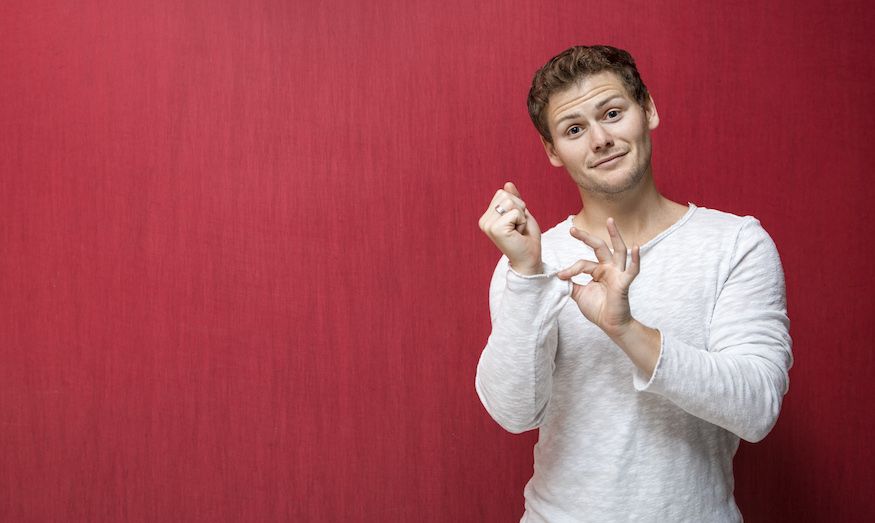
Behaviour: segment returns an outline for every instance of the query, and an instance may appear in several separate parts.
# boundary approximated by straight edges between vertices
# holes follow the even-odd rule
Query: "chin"
[[[639,184],[644,175],[644,171],[639,172],[618,174],[610,177],[614,180],[604,179],[607,177],[602,177],[602,179],[594,179],[594,177],[574,177],[574,180],[581,189],[594,196],[600,194],[607,196],[618,195],[626,192],[633,188]]]

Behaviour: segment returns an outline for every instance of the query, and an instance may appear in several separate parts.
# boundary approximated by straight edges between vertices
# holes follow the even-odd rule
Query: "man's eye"
[[[572,126],[567,131],[569,135],[574,135],[578,134],[582,132],[582,128],[579,126]]]
[[[614,119],[618,117],[620,113],[619,112],[618,110],[610,110],[609,112],[608,110],[607,117],[610,119]]]

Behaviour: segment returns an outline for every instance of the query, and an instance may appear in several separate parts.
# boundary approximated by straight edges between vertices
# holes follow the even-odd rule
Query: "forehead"
[[[600,103],[613,98],[621,98],[632,102],[632,98],[621,79],[614,73],[609,71],[605,71],[588,76],[564,90],[552,94],[546,108],[547,117],[552,124],[569,112],[577,112],[588,109],[595,108]]]

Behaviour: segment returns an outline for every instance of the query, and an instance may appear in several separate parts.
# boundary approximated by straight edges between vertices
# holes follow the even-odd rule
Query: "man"
[[[733,497],[732,460],[741,438],[754,442],[764,438],[777,420],[792,364],[782,269],[774,244],[757,220],[672,202],[658,193],[652,173],[650,132],[660,123],[656,108],[628,52],[605,46],[574,47],[555,57],[536,73],[528,99],[529,111],[551,164],[566,168],[579,189],[583,209],[544,234],[513,183],[498,191],[478,223],[503,254],[491,282],[490,301],[493,329],[477,367],[476,390],[488,412],[506,430],[516,433],[539,428],[533,476],[525,488],[525,521],[709,521],[742,521]]]

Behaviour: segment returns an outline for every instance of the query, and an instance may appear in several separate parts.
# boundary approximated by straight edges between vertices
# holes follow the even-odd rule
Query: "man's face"
[[[659,119],[652,99],[648,99],[646,111],[630,96],[622,82],[613,72],[602,72],[588,77],[582,82],[552,96],[546,108],[546,116],[553,140],[553,145],[541,138],[552,165],[565,167],[577,185],[591,197],[609,199],[637,186],[650,169],[652,147],[650,131],[658,126]]]

